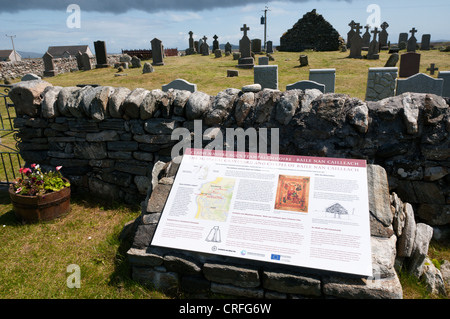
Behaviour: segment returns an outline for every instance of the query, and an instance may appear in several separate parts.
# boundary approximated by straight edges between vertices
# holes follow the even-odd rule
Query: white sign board
[[[372,276],[372,268],[366,161],[356,160],[293,156],[187,149],[184,155],[151,244],[162,247],[248,259],[367,276]]]

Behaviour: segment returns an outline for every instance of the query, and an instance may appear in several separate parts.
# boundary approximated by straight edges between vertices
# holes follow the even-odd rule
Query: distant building
[[[0,50],[0,61],[8,61],[17,62],[22,60],[22,58],[20,54],[16,51],[12,50]]]
[[[76,46],[50,46],[47,51],[49,54],[53,56],[53,58],[66,58],[73,57],[75,58],[79,51],[83,54],[86,53],[90,56],[88,57],[92,57],[94,56],[88,45],[78,45]]]

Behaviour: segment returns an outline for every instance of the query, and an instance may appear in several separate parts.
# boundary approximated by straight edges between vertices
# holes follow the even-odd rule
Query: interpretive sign
[[[367,162],[362,160],[309,157],[235,152],[195,149],[186,149],[151,244],[162,247],[275,263],[367,276],[372,276],[372,267],[367,177]]]

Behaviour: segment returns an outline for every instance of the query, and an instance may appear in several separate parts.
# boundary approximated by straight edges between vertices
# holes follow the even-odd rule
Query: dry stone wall
[[[35,59],[26,59],[19,62],[0,62],[0,80],[21,78],[27,74],[35,74],[41,77],[44,77],[44,64],[42,58]],[[71,58],[60,58],[54,59],[55,67],[57,74],[68,73],[72,71],[78,71],[78,67],[77,62],[75,57]],[[119,58],[117,55],[108,56],[108,60],[109,64],[113,65],[114,63],[118,62]],[[94,56],[91,60],[91,63],[94,67],[96,63],[96,59]]]
[[[199,91],[130,89],[104,86],[94,87],[56,87],[42,80],[17,83],[9,92],[16,109],[15,127],[19,129],[21,155],[28,164],[39,163],[44,168],[63,166],[62,173],[71,180],[74,192],[87,192],[101,198],[142,204],[142,216],[124,229],[133,243],[128,255],[133,268],[133,278],[151,284],[164,291],[177,293],[181,290],[198,296],[213,293],[254,298],[402,298],[402,290],[394,267],[404,267],[416,277],[435,278],[429,285],[432,291],[444,291],[439,271],[427,262],[428,245],[432,237],[441,241],[449,238],[450,212],[450,160],[450,109],[446,100],[436,95],[409,93],[375,102],[366,102],[341,94],[324,94],[317,90],[292,90],[284,92],[268,89],[260,90],[226,89],[214,97]],[[372,255],[374,278],[361,278],[332,273],[254,263],[249,264],[236,259],[155,248],[150,243],[178,166],[171,161],[173,148],[181,138],[190,138],[195,143],[197,137],[203,147],[221,132],[226,136],[226,128],[257,129],[278,128],[280,154],[365,159],[369,162],[368,176]],[[187,135],[172,135],[177,128],[183,128]]]

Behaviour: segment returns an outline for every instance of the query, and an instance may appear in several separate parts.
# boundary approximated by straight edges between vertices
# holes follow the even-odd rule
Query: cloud
[[[138,10],[152,13],[164,11],[199,11],[220,8],[225,8],[242,6],[244,3],[242,0],[177,0],[131,0],[127,1],[119,0],[98,0],[94,1],[90,0],[22,0],[18,1],[10,1],[8,5],[0,6],[0,12],[16,12],[30,10],[46,10],[65,11],[70,4],[75,4],[80,6],[81,10],[91,12],[113,13],[117,14],[124,13],[130,10]],[[245,4],[267,4],[268,0],[246,0]],[[286,0],[287,2],[300,3],[307,2],[310,0]],[[334,0],[338,2],[344,1],[349,2],[353,0]]]

